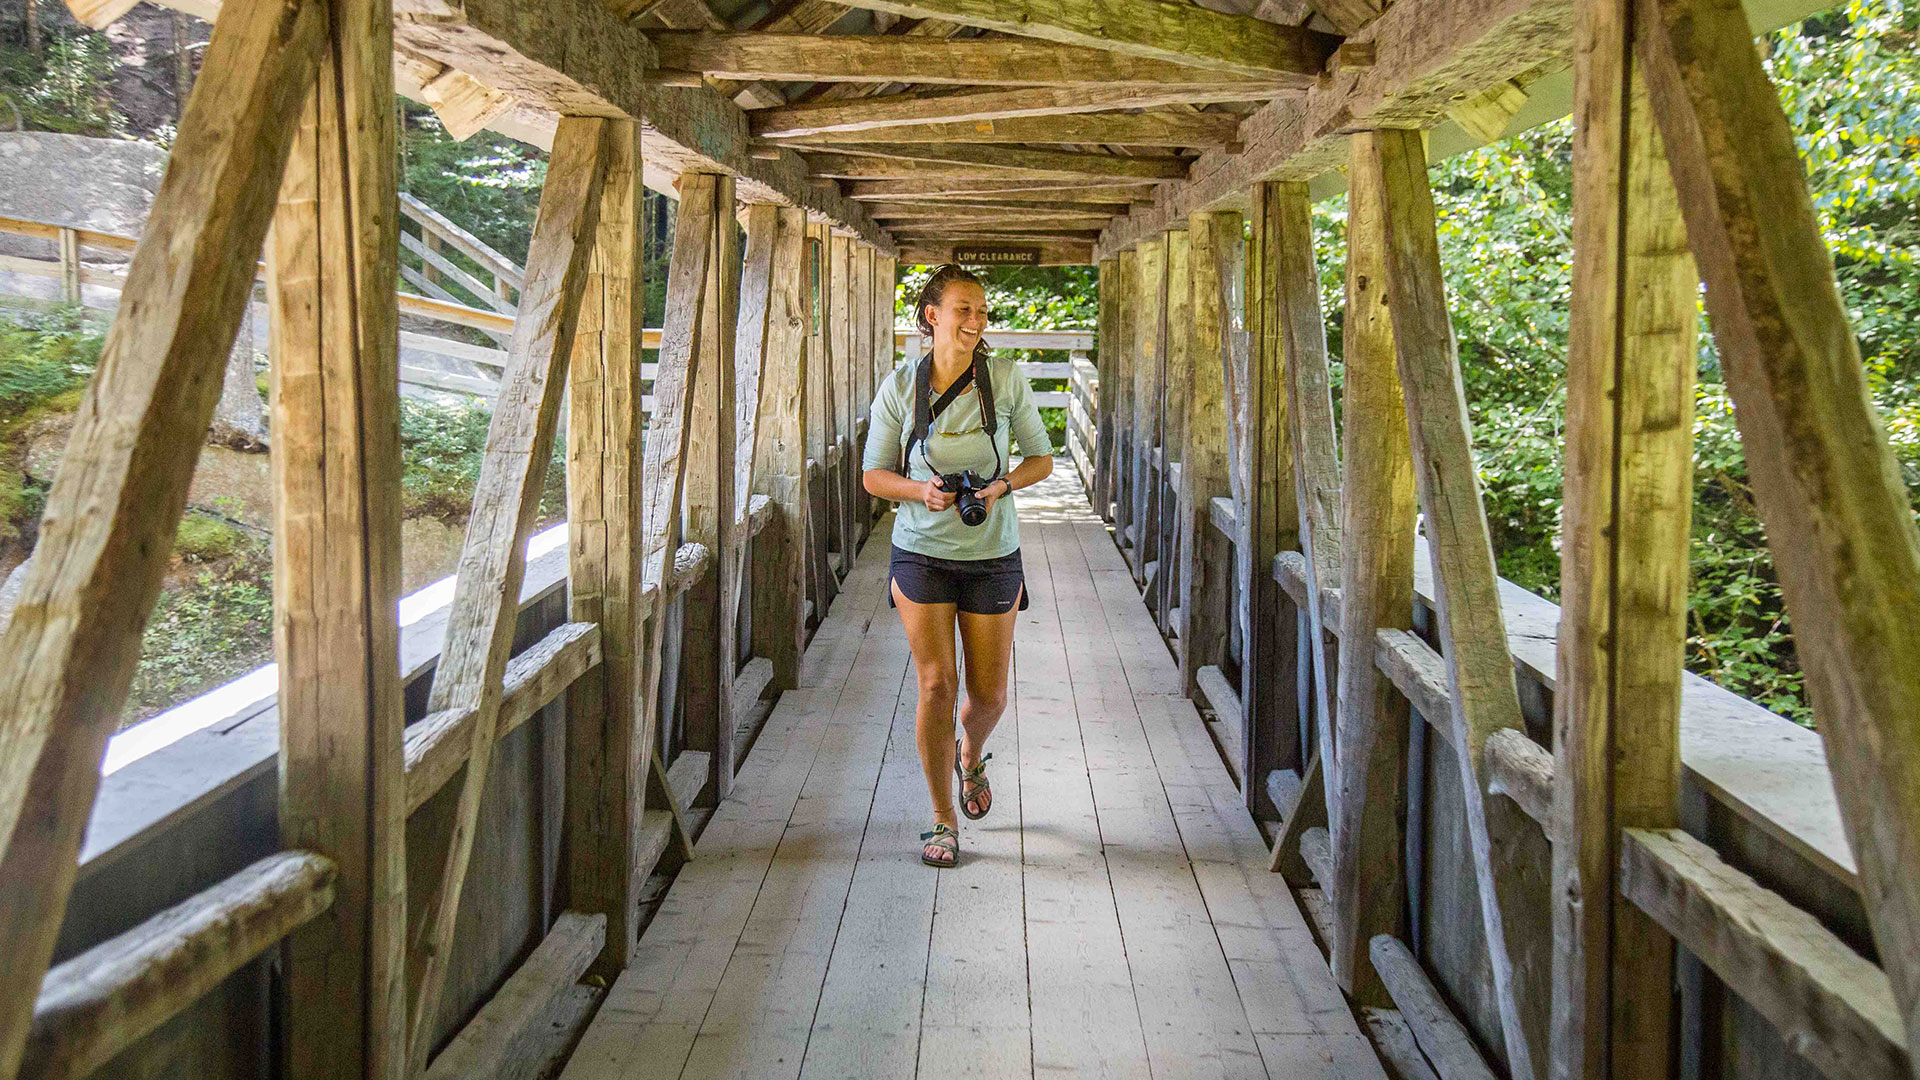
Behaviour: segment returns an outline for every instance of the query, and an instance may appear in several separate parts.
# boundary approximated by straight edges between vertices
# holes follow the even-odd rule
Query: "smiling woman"
[[[1007,496],[1050,475],[1053,451],[1029,386],[1012,361],[994,359],[984,337],[988,320],[986,293],[977,276],[951,263],[930,276],[916,301],[916,322],[934,348],[916,364],[903,365],[882,382],[874,399],[863,464],[866,491],[900,504],[893,535],[890,601],[898,610],[913,651],[920,688],[917,719],[919,749],[936,817],[921,856],[927,864],[943,867],[956,864],[958,841],[948,772],[960,775],[963,809],[970,820],[986,816],[992,803],[981,750],[1004,709],[1015,613],[1027,606],[1016,515]],[[954,644],[955,625],[967,654],[968,694],[960,713],[962,740],[955,744],[953,718],[958,689]],[[1007,472],[1015,448],[1025,460]]]

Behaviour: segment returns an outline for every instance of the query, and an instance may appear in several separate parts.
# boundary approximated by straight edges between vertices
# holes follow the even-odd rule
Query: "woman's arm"
[[[954,496],[940,488],[937,477],[926,481],[916,481],[887,469],[869,468],[862,473],[863,488],[871,495],[898,503],[921,502],[928,510],[936,512],[948,509],[954,503]]]

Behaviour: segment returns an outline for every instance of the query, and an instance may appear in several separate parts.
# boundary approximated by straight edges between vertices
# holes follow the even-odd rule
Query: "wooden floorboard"
[[[1380,1080],[1386,1075],[1327,971],[1291,893],[1267,867],[1267,849],[1182,682],[1110,532],[1092,514],[1070,469],[1019,497],[1030,608],[1020,616],[1008,711],[989,743],[995,804],[987,819],[963,823],[960,865],[938,872],[918,862],[919,834],[931,821],[914,735],[915,685],[905,641],[885,600],[887,523],[877,527],[806,652],[800,689],[784,693],[723,802],[564,1073],[564,1080],[694,1077],[1328,1077]]]

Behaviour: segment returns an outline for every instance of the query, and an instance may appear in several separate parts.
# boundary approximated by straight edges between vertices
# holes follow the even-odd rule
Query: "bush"
[[[492,414],[490,407],[476,403],[447,406],[405,397],[401,402],[402,484],[405,517],[431,516],[453,525],[464,522],[469,514]],[[541,520],[555,520],[565,515],[565,448],[557,438],[542,495]]]

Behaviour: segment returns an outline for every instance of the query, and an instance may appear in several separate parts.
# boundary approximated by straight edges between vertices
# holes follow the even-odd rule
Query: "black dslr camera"
[[[984,523],[989,511],[980,494],[991,484],[1001,478],[997,474],[993,477],[983,478],[970,469],[955,473],[939,474],[940,486],[955,495],[955,509],[964,523],[970,526],[978,526]]]

